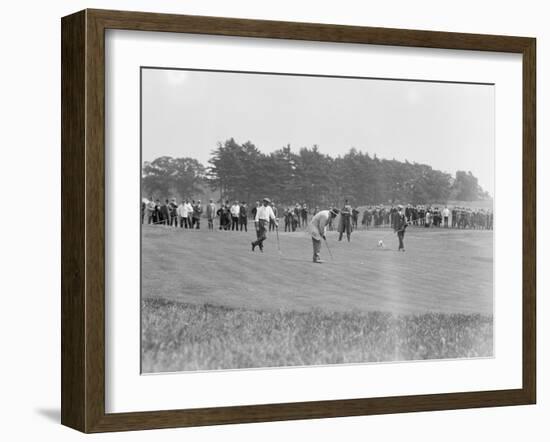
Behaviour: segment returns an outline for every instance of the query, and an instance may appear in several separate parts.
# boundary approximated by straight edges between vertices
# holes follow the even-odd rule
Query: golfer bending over
[[[313,263],[323,263],[320,259],[321,239],[326,240],[326,230],[329,223],[339,212],[338,209],[334,209],[320,211],[313,217],[308,227],[310,233],[312,237],[313,249]]]

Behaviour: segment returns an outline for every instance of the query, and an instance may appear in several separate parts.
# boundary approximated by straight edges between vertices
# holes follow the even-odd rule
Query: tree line
[[[347,198],[353,205],[400,203],[425,204],[452,200],[473,201],[490,197],[479,185],[477,179],[471,172],[457,171],[455,176],[433,169],[430,165],[378,158],[353,148],[342,156],[332,157],[321,152],[318,146],[304,147],[294,152],[289,144],[271,153],[263,153],[250,141],[240,145],[232,138],[218,144],[212,152],[207,166],[192,158],[176,158],[164,156],[143,164],[142,173],[142,193],[144,197],[164,198],[169,196],[192,197],[200,195],[224,200],[255,201],[267,196],[281,204],[292,204],[298,201],[304,201],[311,205],[325,206],[340,204]]]

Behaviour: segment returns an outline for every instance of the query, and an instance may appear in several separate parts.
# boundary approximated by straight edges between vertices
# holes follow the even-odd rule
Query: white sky
[[[266,154],[290,143],[294,151],[317,144],[322,152],[332,156],[343,155],[352,147],[382,158],[423,163],[452,174],[459,170],[471,171],[479,180],[480,185],[492,195],[494,190],[494,86],[484,85],[295,76],[281,75],[150,69],[142,69],[142,155],[145,162],[164,155],[196,158],[206,166],[212,150],[216,148],[217,143],[232,137],[240,144],[250,140]]]

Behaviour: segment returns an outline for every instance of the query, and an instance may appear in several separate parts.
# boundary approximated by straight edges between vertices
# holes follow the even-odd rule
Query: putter
[[[331,258],[331,260],[333,260],[333,256],[327,242],[326,238],[323,238],[325,242],[325,244]]]

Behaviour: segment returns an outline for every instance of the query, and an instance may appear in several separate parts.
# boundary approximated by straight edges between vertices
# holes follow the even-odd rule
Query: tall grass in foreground
[[[241,368],[315,365],[433,359],[484,357],[493,356],[493,317],[474,314],[453,314],[431,313],[415,315],[395,315],[383,312],[328,312],[317,310],[308,312],[286,311],[259,311],[210,305],[195,305],[156,299],[145,299],[142,303],[142,368],[145,373],[169,371],[229,369]]]

